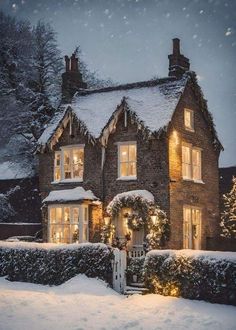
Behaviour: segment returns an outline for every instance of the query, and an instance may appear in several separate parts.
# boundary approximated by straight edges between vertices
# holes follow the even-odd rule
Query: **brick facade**
[[[53,151],[48,151],[39,155],[39,165],[40,187],[42,198],[46,197],[50,191],[58,189],[68,189],[80,185],[87,190],[91,190],[104,203],[99,207],[93,206],[90,210],[90,241],[100,241],[99,233],[104,211],[107,205],[118,193],[139,189],[146,189],[154,195],[156,203],[167,213],[171,223],[171,237],[166,247],[170,248],[179,249],[183,248],[183,205],[189,205],[200,207],[202,211],[202,242],[201,249],[207,248],[206,243],[208,237],[213,238],[218,236],[219,212],[219,191],[218,160],[219,152],[214,149],[212,134],[201,110],[201,105],[190,83],[184,92],[173,116],[169,130],[160,137],[144,138],[136,123],[128,115],[127,126],[125,123],[124,114],[120,115],[114,131],[110,134],[105,151],[105,163],[102,171],[102,147],[100,142],[93,144],[81,133],[78,121],[74,119],[72,129],[73,135],[70,135],[69,124],[64,130]],[[52,184],[53,178],[54,154],[60,147],[74,144],[84,144],[84,179],[82,183]],[[187,142],[202,149],[202,175],[203,183],[196,183],[182,179],[182,142]],[[124,181],[118,179],[118,149],[117,142],[136,141],[137,145],[137,180]],[[195,132],[190,132],[184,128],[184,107],[194,110]],[[44,214],[44,238],[46,241],[47,221],[47,212]]]

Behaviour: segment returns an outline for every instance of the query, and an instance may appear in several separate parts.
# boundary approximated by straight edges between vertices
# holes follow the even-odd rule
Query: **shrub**
[[[129,282],[133,282],[133,275],[137,275],[137,278],[138,282],[143,282],[144,278],[143,277],[143,269],[144,265],[145,257],[140,257],[142,258],[129,258],[127,264],[127,268],[126,272],[127,276],[127,281]]]
[[[53,244],[25,243],[21,243],[0,242],[0,276],[6,276],[9,281],[18,281],[54,285],[58,285],[64,282],[78,274],[82,273],[90,277],[96,277],[110,282],[112,273],[111,264],[111,259],[114,257],[112,251],[105,244],[93,244],[89,243],[83,244],[59,245]]]
[[[236,305],[236,254],[233,252],[229,253],[225,252],[216,252],[184,250],[178,251],[164,250],[160,251],[154,250],[147,254],[144,266],[144,277],[146,286],[154,293],[158,293],[163,295],[178,296],[191,299],[205,300],[211,302]]]

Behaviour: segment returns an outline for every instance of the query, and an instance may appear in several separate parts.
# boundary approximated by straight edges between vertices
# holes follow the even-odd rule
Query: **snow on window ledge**
[[[51,184],[57,184],[72,183],[76,183],[81,182],[79,183],[83,182],[83,179],[82,178],[78,179],[71,178],[73,179],[65,179],[58,181],[52,181]]]
[[[125,177],[120,177],[115,180],[119,181],[128,181],[137,180],[137,177],[135,176],[123,176]]]
[[[184,177],[183,176],[183,181],[193,182],[194,183],[205,184],[205,182],[201,180],[198,180],[194,179],[196,180],[188,178]]]

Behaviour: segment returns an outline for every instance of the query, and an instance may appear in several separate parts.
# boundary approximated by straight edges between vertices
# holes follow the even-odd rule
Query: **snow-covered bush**
[[[128,260],[126,273],[128,282],[133,282],[133,276],[136,275],[137,277],[137,281],[139,282],[143,282],[143,269],[144,265],[145,257],[140,257],[142,258],[129,258]]]
[[[58,285],[64,282],[78,274],[84,274],[90,277],[96,277],[110,282],[111,274],[111,260],[113,255],[111,250],[106,245],[97,243],[97,244],[88,243],[84,244],[59,245],[53,244],[26,243],[18,242],[20,243],[0,242],[0,276],[6,276],[11,281],[18,281],[45,284],[54,285]]]
[[[211,302],[236,305],[236,253],[232,252],[221,252],[182,250],[178,251],[168,250],[153,250],[148,253],[145,260],[144,271],[145,284],[149,288],[151,292],[164,295],[179,296],[190,299],[205,300]]]

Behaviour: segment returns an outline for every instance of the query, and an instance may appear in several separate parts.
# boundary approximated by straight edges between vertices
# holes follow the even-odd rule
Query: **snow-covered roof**
[[[74,201],[89,200],[93,201],[97,201],[98,199],[93,193],[91,190],[86,191],[83,187],[77,187],[73,189],[51,191],[47,197],[43,200],[43,203],[60,202],[60,203]]]
[[[173,113],[177,105],[186,83],[186,78],[182,78],[184,79],[171,81],[167,79],[164,83],[150,83],[144,84],[131,85],[131,88],[126,89],[121,87],[114,90],[110,89],[102,91],[97,90],[85,93],[79,93],[73,98],[71,106],[78,119],[82,121],[86,126],[89,132],[93,137],[98,138],[102,132],[103,128],[105,127],[113,113],[122,102],[124,99],[127,106],[143,123],[152,133],[167,125],[170,121]]]
[[[151,132],[157,132],[168,125],[174,112],[188,80],[188,76],[184,75],[182,79],[178,80],[174,78],[168,78],[124,85],[91,90],[81,90],[76,93],[70,105],[65,105],[61,107],[59,112],[54,116],[38,141],[41,146],[46,144],[50,139],[58,128],[69,108],[74,113],[79,120],[86,128],[90,136],[94,138],[99,138],[112,117],[117,112],[120,105],[125,102],[127,109],[137,116],[138,120]]]
[[[107,208],[110,209],[112,208],[114,204],[122,200],[127,199],[133,198],[140,197],[145,200],[152,203],[154,202],[154,198],[153,194],[146,190],[130,190],[132,191],[128,191],[121,193],[117,194],[109,204]]]

